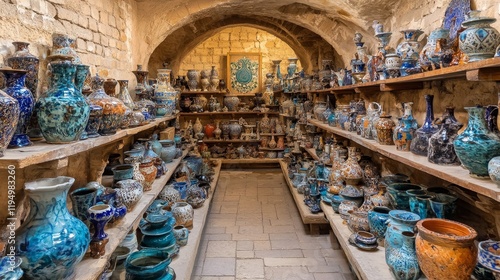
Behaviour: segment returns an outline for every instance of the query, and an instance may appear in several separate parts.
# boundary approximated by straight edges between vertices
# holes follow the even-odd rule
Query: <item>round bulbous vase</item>
[[[371,233],[375,235],[379,241],[379,243],[382,243],[385,233],[387,229],[387,222],[389,219],[389,213],[391,210],[387,207],[382,207],[378,206],[368,211],[368,222],[370,230]]]
[[[418,234],[416,240],[416,253],[420,267],[425,275],[430,279],[451,279],[464,280],[469,279],[473,271],[477,261],[478,251],[474,242],[477,237],[477,232],[471,227],[461,223],[449,220],[443,219],[430,218],[419,221],[416,225],[418,230]]]
[[[463,127],[463,124],[457,121],[454,115],[454,107],[447,107],[445,112],[441,118],[436,122],[441,128],[429,138],[429,144],[427,156],[429,162],[442,165],[460,165],[460,162],[456,154],[454,146],[454,141],[458,135],[458,131]]]
[[[465,107],[469,114],[468,125],[462,134],[458,135],[453,143],[457,156],[464,167],[469,170],[470,176],[478,178],[488,178],[488,163],[494,156],[500,156],[500,138],[496,135],[488,130],[484,118],[484,107]]]
[[[154,164],[154,160],[152,160],[147,159],[142,161],[139,165],[139,169],[145,179],[144,181],[143,188],[144,191],[148,191],[152,189],[152,186],[156,178],[157,173],[157,169]]]
[[[76,70],[76,66],[69,61],[67,57],[53,57],[54,61],[50,62],[51,68],[52,82],[48,90],[38,101],[36,105],[39,124],[42,134],[48,143],[70,143],[79,140],[87,124],[90,113],[90,108],[87,102],[83,96],[76,88],[73,82]]]
[[[433,101],[434,95],[425,95],[424,97],[426,101],[426,115],[424,123],[420,128],[416,130],[416,137],[412,141],[410,147],[411,152],[418,155],[427,156],[428,154],[429,139],[432,135],[438,131],[438,127],[433,124],[434,119],[433,106]]]
[[[348,147],[348,154],[349,156],[347,160],[342,164],[341,171],[343,178],[348,179],[361,179],[363,176],[363,170],[359,164],[358,161],[358,156],[357,158],[358,152],[356,151],[356,147]]]
[[[199,74],[197,70],[191,69],[192,70],[188,70],[187,74],[188,80],[188,86],[190,91],[195,91],[197,88],[198,82],[198,78]]]
[[[394,128],[396,125],[394,121],[392,120],[390,115],[382,114],[375,125],[375,128],[377,132],[377,140],[379,144],[384,145],[394,145],[393,136]]]
[[[168,266],[171,262],[171,255],[166,251],[159,249],[148,248],[130,254],[125,261],[126,277],[127,280],[171,280],[175,278],[174,271]]]
[[[186,202],[177,202],[172,205],[171,209],[173,209],[171,211],[174,216],[176,220],[176,225],[181,225],[187,228],[188,229],[192,229],[193,225],[194,211],[192,206]]]
[[[174,141],[172,140],[162,140],[158,141],[160,142],[162,146],[161,150],[161,154],[160,156],[163,161],[167,163],[168,163],[172,162],[175,157],[177,153]]]
[[[240,138],[242,131],[242,126],[240,125],[238,120],[230,120],[229,129],[229,134],[231,138],[231,139],[235,140]]]
[[[205,136],[209,139],[213,138],[214,136],[215,127],[214,125],[209,123],[205,125],[204,130]]]
[[[166,201],[171,205],[181,200],[181,196],[179,191],[175,189],[172,185],[166,185],[160,193],[159,196],[159,198]]]
[[[236,96],[225,96],[223,100],[223,104],[226,108],[227,106],[228,111],[237,111],[238,106],[240,102],[240,99]]]
[[[187,245],[189,233],[189,230],[183,226],[181,225],[177,226],[176,225],[173,229],[174,237],[175,235],[177,245],[182,246],[183,246]]]
[[[459,34],[459,47],[461,51],[468,55],[470,62],[491,58],[495,55],[496,49],[500,42],[500,33],[494,28],[489,25],[497,21],[495,18],[484,17],[480,17],[480,11],[474,10],[469,12],[469,19],[462,22],[462,26],[467,28]]]
[[[17,254],[22,260],[21,266],[27,279],[39,279],[46,280],[71,278],[76,266],[82,259],[89,246],[90,234],[86,225],[81,221],[69,213],[66,203],[69,189],[74,182],[74,178],[59,176],[60,177],[39,179],[25,184],[25,191],[30,199],[30,214],[21,226],[17,229],[15,246]]]
[[[391,210],[389,213],[389,221],[387,225],[387,229],[385,234],[385,238],[384,245],[386,252],[386,258],[388,251],[394,248],[401,248],[403,244],[403,239],[402,232],[406,231],[413,232],[415,226],[420,219],[418,215],[408,211],[400,210]]]
[[[18,101],[7,94],[4,91],[0,90],[0,115],[2,116],[0,124],[0,157],[4,157],[4,153],[14,134],[16,130],[20,114],[20,110]]]
[[[401,233],[403,243],[400,248],[395,248],[389,251],[386,251],[386,262],[391,272],[395,279],[400,280],[416,280],[420,278],[420,272],[419,263],[416,256],[415,247],[415,234],[411,231],[405,231]]]
[[[404,41],[399,44],[396,49],[396,53],[403,59],[410,59],[418,60],[420,51],[422,47],[420,43],[417,41],[419,36],[424,32],[417,29],[408,29],[400,31],[404,36]]]

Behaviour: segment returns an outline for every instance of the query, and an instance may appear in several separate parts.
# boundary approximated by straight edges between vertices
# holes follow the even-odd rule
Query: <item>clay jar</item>
[[[375,126],[377,133],[377,141],[382,145],[394,145],[393,136],[394,127],[396,126],[390,115],[387,115],[383,112]]]
[[[213,124],[206,124],[204,128],[205,136],[209,139],[214,137],[214,133],[215,127]]]
[[[149,159],[142,161],[139,166],[139,169],[145,179],[144,183],[143,188],[144,191],[148,191],[152,189],[152,186],[156,177],[157,169],[154,165],[154,164],[153,160]]]
[[[417,223],[418,235],[416,239],[416,251],[419,264],[422,271],[430,279],[443,279],[466,280],[470,278],[476,264],[478,251],[474,243],[478,233],[472,228],[464,224],[450,220],[433,218],[421,220]]]

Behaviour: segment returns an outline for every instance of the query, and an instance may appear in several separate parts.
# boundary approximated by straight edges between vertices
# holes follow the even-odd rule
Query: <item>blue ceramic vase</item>
[[[415,245],[415,235],[413,232],[405,231],[401,233],[403,243],[400,248],[396,248],[388,252],[389,255],[386,258],[387,265],[388,265],[393,276],[398,280],[415,280],[419,279],[420,275],[420,269],[416,254]]]
[[[418,215],[408,211],[400,210],[391,210],[389,213],[389,221],[385,235],[385,240],[384,245],[386,252],[386,261],[388,256],[387,252],[395,248],[401,248],[403,244],[403,239],[402,232],[407,231],[413,232],[413,230],[416,224],[420,219]]]
[[[161,150],[160,156],[163,161],[167,163],[168,163],[172,162],[175,157],[177,153],[177,152],[174,141],[172,140],[161,140],[159,141],[162,147]]]
[[[51,82],[49,89],[38,101],[36,105],[38,109],[38,121],[43,135],[48,143],[70,143],[79,140],[89,118],[90,109],[88,104],[83,96],[76,88],[73,82],[75,77],[76,69],[76,65],[71,63],[68,57],[62,56],[52,58],[56,59],[51,62],[52,75]]]
[[[7,280],[16,280],[21,279],[24,273],[20,266],[22,262],[21,258],[20,258],[16,256],[5,256],[0,258],[0,279]]]
[[[175,279],[175,274],[172,268],[170,268],[171,258],[168,253],[157,249],[144,249],[133,253],[128,256],[125,262],[126,276],[126,280],[168,280]]]
[[[83,187],[85,188],[80,188],[70,193],[70,198],[72,202],[72,207],[74,215],[82,221],[88,226],[90,225],[88,219],[88,209],[96,204],[97,189],[90,187]]]
[[[368,223],[370,228],[370,232],[376,236],[379,240],[383,240],[387,227],[387,222],[389,219],[389,212],[391,211],[388,207],[378,206],[368,211]]]
[[[494,28],[489,25],[497,21],[495,18],[485,17],[480,17],[480,11],[476,10],[471,10],[469,13],[469,18],[461,23],[466,29],[459,34],[459,46],[460,50],[469,56],[469,62],[477,61],[493,57],[495,55],[495,51],[500,41],[500,33]]]
[[[7,94],[4,91],[0,90],[0,146],[0,157],[3,157],[5,151],[13,136],[16,131],[20,113],[19,105],[18,101]]]
[[[51,280],[56,279],[69,279],[73,273],[76,265],[81,261],[89,246],[90,238],[89,230],[84,223],[69,213],[66,204],[68,190],[74,182],[74,178],[62,176],[54,178],[39,179],[25,184],[25,191],[30,199],[30,214],[26,220],[16,232],[16,253],[22,260],[21,266],[27,279]]]
[[[90,246],[91,252],[91,256],[94,258],[98,258],[105,255],[105,247],[108,242],[108,234],[103,231],[107,223],[113,218],[115,213],[115,209],[113,206],[106,204],[100,204],[92,206],[88,209],[88,217],[89,221],[93,224],[94,228],[94,233],[91,240]]]
[[[434,133],[438,131],[438,127],[433,124],[434,119],[433,106],[433,101],[434,95],[425,95],[426,107],[426,115],[425,120],[423,124],[420,128],[416,130],[416,134],[414,138],[411,143],[410,150],[413,153],[418,155],[427,156],[428,153],[429,139]]]
[[[458,131],[463,127],[463,124],[457,121],[454,115],[454,107],[447,107],[445,112],[441,118],[436,122],[441,125],[439,130],[429,138],[429,146],[427,155],[429,162],[442,165],[460,165],[460,162],[456,154],[453,142],[458,135]]]
[[[22,70],[2,69],[0,71],[5,77],[6,88],[3,89],[6,93],[18,101],[20,109],[19,119],[15,133],[9,144],[9,147],[14,148],[28,146],[32,144],[28,135],[27,134],[27,128],[34,108],[35,100],[31,92],[25,85],[26,71]]]
[[[411,143],[413,140],[413,136],[411,127],[412,127],[413,120],[404,118],[401,120],[402,124],[402,125],[397,128],[394,132],[395,137],[394,142],[397,150],[406,151],[410,151]]]
[[[465,168],[469,170],[470,176],[478,178],[489,178],[488,169],[488,162],[494,157],[500,155],[500,138],[496,135],[488,130],[484,116],[485,109],[482,107],[465,107],[469,114],[468,126],[462,134],[458,135],[454,142],[455,151],[460,161]]]

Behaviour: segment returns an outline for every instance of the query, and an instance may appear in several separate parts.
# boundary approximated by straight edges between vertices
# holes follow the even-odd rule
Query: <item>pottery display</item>
[[[493,57],[495,54],[496,49],[500,42],[500,33],[494,28],[489,25],[497,21],[495,18],[485,17],[480,17],[480,11],[476,10],[471,10],[469,13],[469,18],[462,22],[462,26],[467,28],[459,34],[459,46],[461,51],[468,55],[469,59],[469,62],[477,61]]]
[[[460,162],[456,154],[453,142],[458,135],[458,131],[464,126],[457,121],[454,115],[454,107],[447,107],[442,117],[435,122],[436,124],[440,126],[439,130],[429,138],[429,144],[427,156],[429,161],[436,164],[447,165],[459,165]]]
[[[30,199],[30,215],[16,231],[16,255],[22,259],[21,267],[27,279],[66,279],[72,275],[76,266],[82,259],[89,246],[90,234],[86,225],[81,221],[69,213],[66,203],[68,191],[75,180],[70,177],[61,176],[54,178],[45,178],[25,183],[25,191]]]
[[[386,262],[389,267],[391,272],[395,279],[400,280],[416,280],[420,278],[420,272],[419,263],[417,260],[415,249],[415,234],[410,231],[403,231],[401,234],[403,242],[401,247],[386,251]]]
[[[176,225],[181,225],[187,228],[188,229],[192,229],[193,227],[193,223],[194,211],[192,206],[186,202],[175,202],[171,207],[171,211],[174,216],[176,220]]]
[[[0,90],[0,115],[2,115],[0,126],[0,157],[4,157],[4,152],[8,146],[16,130],[20,114],[19,104],[16,99],[13,98],[4,92],[5,91]]]
[[[79,140],[81,135],[84,130],[88,120],[90,112],[90,108],[87,102],[83,96],[76,88],[73,82],[76,70],[76,65],[71,63],[68,57],[52,57],[51,68],[52,81],[47,92],[37,101],[36,105],[39,124],[42,134],[48,143],[69,143]]]
[[[481,107],[465,107],[469,115],[467,128],[463,132],[462,134],[458,135],[453,143],[457,156],[464,167],[469,170],[471,176],[479,178],[488,178],[488,163],[494,156],[500,156],[500,138],[496,135],[487,129],[485,121],[483,117],[485,108]]]
[[[108,236],[104,231],[104,227],[110,220],[114,215],[114,208],[107,204],[100,204],[92,206],[88,209],[88,215],[89,221],[93,224],[94,228],[94,233],[91,240],[90,245],[91,256],[94,258],[99,258],[105,255],[105,249],[106,245],[109,241]]]
[[[416,240],[416,252],[419,264],[422,271],[429,279],[451,279],[464,280],[469,279],[475,266],[477,261],[478,251],[474,242],[477,236],[476,232],[473,228],[461,223],[449,220],[432,218],[419,221],[416,225],[418,232]]]
[[[411,141],[410,150],[413,153],[418,155],[427,156],[428,153],[429,139],[432,135],[438,131],[438,127],[433,124],[434,120],[433,107],[433,103],[434,95],[425,95],[424,97],[426,101],[426,114],[424,122],[421,127],[416,130],[415,134],[415,138]]]

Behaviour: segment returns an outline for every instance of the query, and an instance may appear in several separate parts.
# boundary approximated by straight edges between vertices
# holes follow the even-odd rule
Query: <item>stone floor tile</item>
[[[232,240],[249,240],[262,241],[269,240],[269,236],[268,234],[260,233],[248,233],[246,234],[232,234]]]
[[[220,227],[235,226],[236,224],[236,219],[211,219],[209,218],[207,222],[208,223],[212,225],[210,226]]]
[[[248,250],[250,251],[237,251],[236,254],[237,259],[253,259],[255,258],[255,254],[253,250]]]
[[[239,279],[248,279],[263,278],[264,276],[264,264],[262,259],[237,259],[236,262],[236,277]]]
[[[227,258],[230,257],[235,257],[236,255],[236,242],[234,241],[209,241],[206,253],[206,258],[223,257]]]
[[[259,218],[254,216],[254,218],[250,218],[238,219],[235,221],[235,225],[242,226],[262,226],[264,225],[262,219]]]
[[[265,266],[275,266],[279,267],[284,266],[290,266],[294,267],[301,266],[313,266],[322,264],[325,265],[327,264],[323,261],[312,258],[286,258],[282,257],[280,258],[264,258],[264,262]]]
[[[228,226],[226,227],[225,228],[225,233],[230,234],[234,234],[239,232],[239,226]]]
[[[339,273],[314,273],[314,279],[317,280],[345,280],[343,274]]]
[[[309,272],[314,273],[318,272],[319,273],[337,273],[341,274],[341,270],[340,266],[330,265],[314,265],[312,266],[307,266]]]
[[[270,258],[275,257],[273,258],[285,257],[289,258],[293,257],[302,258],[304,257],[301,250],[256,250],[255,253],[255,257],[258,258]]]
[[[204,234],[211,234],[226,233],[226,228],[224,227],[207,226],[204,230]]]
[[[217,241],[215,240],[221,241],[225,241],[232,240],[232,234],[229,234],[226,233],[222,234],[205,234],[204,237],[206,240],[213,241]]]
[[[210,221],[212,219],[236,219],[237,215],[236,213],[221,213],[217,214],[213,213],[215,214],[210,214],[209,217]]]
[[[298,239],[296,234],[294,233],[270,233],[269,236],[271,241],[278,240],[286,240],[292,242],[298,242]]]
[[[238,201],[240,200],[240,196],[238,195],[227,195],[225,196],[224,197],[224,201]]]
[[[301,249],[301,244],[298,243],[300,242],[291,242],[287,240],[271,240],[271,247],[273,250],[276,249],[280,250],[289,249]]]
[[[274,225],[276,226],[264,226],[264,233],[296,233],[296,229],[293,226],[289,225],[280,226]]]
[[[324,257],[337,258],[346,258],[344,253],[343,250],[339,249],[340,250],[328,249],[321,249],[321,252]]]
[[[205,258],[205,260],[202,271],[201,275],[206,276],[235,276],[235,268],[236,258]]]
[[[271,250],[271,246],[270,241],[254,241],[254,250]]]
[[[245,226],[239,226],[239,232],[237,232],[241,234],[252,233],[264,233],[263,230],[263,226],[261,225],[249,225]]]
[[[291,280],[314,280],[314,275],[308,272],[307,268],[303,267],[265,267],[265,279],[272,280],[278,280],[282,279]]]
[[[321,249],[305,249],[301,250],[304,257],[306,257],[322,259],[325,257],[321,251]]]
[[[237,241],[237,250],[240,251],[253,250],[254,248],[254,243],[253,241],[239,240],[241,241]]]

